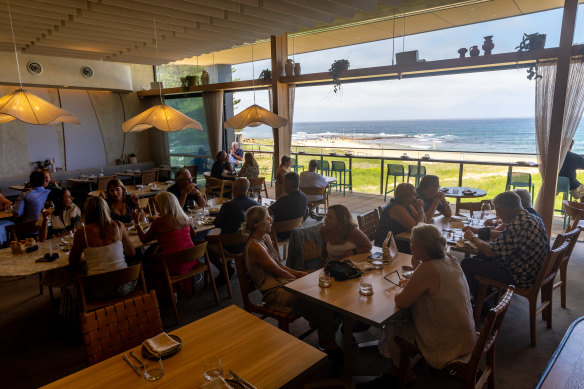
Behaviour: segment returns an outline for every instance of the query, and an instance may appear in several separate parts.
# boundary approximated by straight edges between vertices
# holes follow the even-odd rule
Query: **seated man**
[[[464,237],[477,245],[481,254],[477,257],[464,260],[461,265],[467,279],[471,294],[476,298],[478,291],[478,282],[475,278],[476,275],[484,276],[494,280],[525,289],[532,287],[536,279],[541,266],[549,250],[549,245],[545,227],[541,219],[523,209],[520,198],[514,191],[506,191],[496,196],[493,200],[497,215],[506,226],[491,243],[478,238],[471,230],[465,231]]]
[[[190,171],[186,169],[179,169],[175,175],[175,183],[167,189],[167,191],[174,194],[177,198],[181,207],[186,211],[189,201],[194,202],[200,207],[205,206],[205,201],[201,193],[192,181],[192,177]]]
[[[235,165],[239,164],[242,160],[244,155],[244,151],[240,148],[238,142],[232,142],[232,149],[229,156],[229,161]]]
[[[584,169],[584,157],[581,156],[571,151],[574,144],[574,140],[572,140],[569,150],[566,155],[563,163],[561,167],[559,172],[559,176],[563,176],[569,178],[569,188],[571,193],[573,197],[576,201],[580,200],[580,202],[584,202],[584,186],[577,179],[577,169]]]
[[[328,184],[325,178],[320,174],[316,172],[318,165],[317,160],[314,159],[309,162],[308,171],[301,172],[299,178],[300,182],[299,186],[302,188],[307,187],[313,187],[322,188],[327,187]],[[307,195],[307,201],[312,202],[322,200],[323,196],[321,195]],[[315,214],[312,210],[317,206],[313,205],[309,210],[311,217],[321,221],[323,217]]]
[[[268,210],[273,217],[273,223],[294,219],[300,217],[304,217],[307,211],[307,196],[299,190],[299,174],[291,172],[284,175],[284,195],[271,205]],[[279,239],[289,239],[290,232],[283,233],[277,235]]]
[[[219,214],[215,217],[214,225],[221,230],[221,234],[229,234],[237,232],[241,227],[245,219],[245,214],[248,208],[259,205],[258,203],[247,196],[248,189],[250,184],[247,178],[239,177],[234,181],[232,189],[232,200],[222,204]],[[212,243],[214,239],[208,236],[210,243],[209,247],[210,261],[222,272],[222,268],[219,256],[219,249],[217,245]],[[229,252],[238,254],[243,252],[245,244],[226,247]],[[216,278],[216,284],[221,285],[225,284],[225,279],[223,273]],[[235,270],[232,266],[228,266],[229,278],[234,274]]]
[[[43,187],[45,179],[44,174],[39,171],[35,171],[30,174],[29,180],[31,188],[32,189],[22,192],[19,196],[14,206],[13,213],[14,217],[21,223],[37,220],[43,208],[49,194],[50,190]]]

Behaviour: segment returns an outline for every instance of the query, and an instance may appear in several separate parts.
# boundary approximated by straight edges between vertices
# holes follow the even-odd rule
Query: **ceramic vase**
[[[205,70],[203,70],[201,74],[201,84],[206,85],[210,83],[210,77],[209,73]]]
[[[295,76],[299,76],[301,73],[301,68],[300,63],[295,63],[294,66],[294,74]]]
[[[471,57],[479,56],[480,52],[478,46],[473,46],[469,49],[469,53]]]
[[[288,76],[293,76],[294,67],[294,63],[291,59],[287,59],[285,62],[284,68],[285,70],[285,75]]]
[[[485,56],[490,55],[492,51],[495,46],[492,40],[492,37],[494,36],[485,36],[484,38],[484,42],[482,46],[483,51]]]
[[[469,50],[465,48],[461,48],[458,50],[459,56],[459,58],[465,58],[465,56],[468,51]]]

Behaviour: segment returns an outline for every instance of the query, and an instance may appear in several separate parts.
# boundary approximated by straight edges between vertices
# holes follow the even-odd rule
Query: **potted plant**
[[[271,80],[272,76],[272,71],[269,69],[263,69],[259,76],[259,79],[264,81],[268,82]]]
[[[136,153],[132,153],[128,155],[128,162],[131,164],[136,164],[137,162],[137,158],[135,154]]]
[[[529,34],[524,33],[522,40],[516,48],[518,53],[518,58],[520,57],[522,52],[526,52],[534,50],[539,50],[545,48],[546,34],[541,34],[537,33]],[[535,64],[530,66],[527,71],[527,78],[530,80],[537,79],[542,77],[538,72],[538,63],[536,60]]]
[[[340,76],[342,72],[348,70],[350,65],[349,61],[344,59],[336,60],[330,66],[329,73],[333,80],[334,92],[337,93],[341,88],[341,83]]]

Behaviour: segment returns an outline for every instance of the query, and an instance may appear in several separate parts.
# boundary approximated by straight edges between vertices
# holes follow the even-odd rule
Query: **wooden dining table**
[[[374,294],[370,296],[363,296],[359,293],[360,285],[360,278],[343,281],[332,280],[332,287],[324,288],[319,287],[319,281],[320,271],[316,271],[284,285],[286,290],[312,302],[342,315],[344,328],[343,341],[344,360],[343,377],[345,381],[350,381],[352,374],[352,352],[353,344],[352,329],[356,321],[361,321],[377,327],[383,327],[398,311],[394,298],[400,288],[383,277],[386,276],[397,284],[399,280],[396,270],[401,274],[403,270],[402,266],[411,266],[411,255],[399,253],[397,258],[389,264],[385,264],[381,270],[370,270],[363,276],[370,276],[372,281]],[[370,253],[353,255],[347,258],[355,262],[367,261]],[[374,247],[373,251],[381,252],[381,248]]]
[[[441,187],[440,190],[444,193],[445,197],[456,198],[455,214],[458,214],[461,199],[466,198],[478,198],[486,196],[487,192],[485,190],[477,188],[458,186],[460,187]]]
[[[125,186],[129,194],[136,194],[139,198],[155,196],[157,194],[168,189],[171,186],[165,182],[157,182],[150,185],[129,185]],[[99,196],[105,194],[105,190],[95,190],[88,193],[89,196]]]
[[[8,219],[13,218],[13,213],[9,211],[2,210],[1,212],[0,210],[0,220],[4,219]]]
[[[164,374],[160,381],[149,383],[139,376],[125,363],[120,354],[47,385],[43,388],[141,388],[160,387],[177,389],[186,388],[198,388],[205,383],[203,365],[206,358],[212,356],[220,356],[225,376],[231,370],[258,389],[267,388],[279,388],[324,359],[326,354],[289,334],[233,305],[170,332],[182,339],[182,348],[176,355],[164,360]],[[131,349],[140,356],[140,346]]]

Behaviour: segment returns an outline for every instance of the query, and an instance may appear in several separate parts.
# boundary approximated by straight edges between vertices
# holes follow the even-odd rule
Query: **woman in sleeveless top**
[[[326,351],[330,353],[338,353],[339,349],[334,340],[334,335],[340,323],[340,317],[335,316],[332,312],[324,310],[313,304],[285,290],[282,286],[288,282],[306,275],[307,273],[289,268],[280,263],[279,256],[277,250],[273,245],[269,233],[271,229],[272,219],[264,207],[254,206],[247,210],[244,231],[249,234],[249,240],[245,249],[245,263],[249,276],[257,288],[261,291],[264,301],[269,308],[280,311],[297,313],[307,318],[310,322],[312,327],[317,329],[319,336],[319,344]]]
[[[69,257],[70,265],[75,266],[85,263],[87,270],[87,276],[125,268],[127,267],[124,255],[135,256],[135,250],[122,223],[111,219],[109,215],[109,208],[103,198],[90,196],[86,201],[84,213],[86,226],[78,229],[75,234],[73,245]],[[125,295],[133,290],[136,282],[132,282],[107,290],[100,290],[92,298],[106,298]]]
[[[429,365],[439,370],[455,361],[468,361],[475,345],[476,336],[468,286],[463,272],[456,258],[447,256],[445,252],[445,241],[438,229],[432,225],[422,224],[413,228],[410,242],[412,249],[412,266],[416,269],[406,286],[395,295],[396,306],[401,309],[409,308],[410,318],[403,316],[385,326],[379,346],[380,352],[390,359],[390,368],[385,375],[376,379],[376,384],[386,386],[394,380],[398,372],[397,365],[400,358],[400,346],[393,340],[397,336],[416,345]],[[415,380],[415,374],[411,370],[408,375],[408,381]]]
[[[365,253],[371,251],[372,245],[368,238],[356,225],[349,210],[344,205],[334,205],[329,207],[325,219],[325,224],[320,231],[322,239],[322,257],[327,261],[337,261],[343,258],[360,253]]]
[[[417,198],[414,186],[408,183],[401,183],[395,188],[394,197],[382,210],[374,241],[375,246],[381,246],[390,231],[395,235],[399,234],[406,231],[411,231],[418,223],[425,222],[425,216],[423,208],[423,202]],[[399,252],[410,253],[410,248],[406,241],[400,240],[396,240]]]
[[[244,162],[239,172],[238,173],[238,177],[244,177],[250,179],[257,179],[259,175],[259,166],[252,153],[246,152],[244,156]],[[253,193],[259,193],[263,189],[263,185],[250,186],[249,190]]]
[[[123,183],[119,179],[115,178],[109,181],[107,185],[107,189],[105,194],[105,198],[110,209],[110,215],[111,219],[125,223],[132,223],[132,211],[135,209],[139,209],[139,202],[137,194],[129,195]]]

